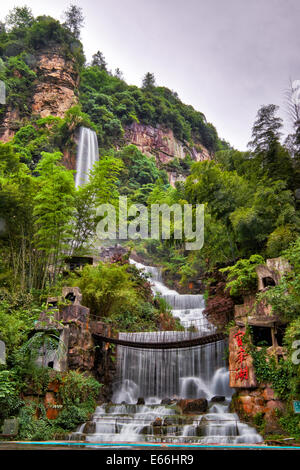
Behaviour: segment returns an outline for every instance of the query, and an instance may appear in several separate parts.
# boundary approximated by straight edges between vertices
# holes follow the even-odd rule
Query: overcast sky
[[[140,85],[143,75],[149,71],[155,74],[157,85],[166,86],[178,93],[181,100],[205,114],[208,120],[216,126],[219,134],[237,148],[245,150],[251,135],[251,129],[258,109],[261,105],[273,103],[281,106],[281,116],[286,120],[284,92],[288,87],[290,79],[300,79],[300,0],[77,0],[73,2],[62,0],[53,0],[45,2],[38,0],[1,0],[1,19],[15,6],[28,5],[35,16],[47,14],[61,20],[63,12],[71,2],[82,7],[85,17],[85,24],[81,37],[88,61],[97,50],[102,50],[111,70],[120,67],[127,83]]]

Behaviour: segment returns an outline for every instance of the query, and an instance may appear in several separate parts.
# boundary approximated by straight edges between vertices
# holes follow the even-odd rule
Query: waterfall
[[[137,268],[150,277],[152,284],[152,290],[155,295],[158,295],[164,299],[172,308],[172,312],[173,316],[179,319],[181,324],[186,328],[192,327],[198,331],[197,336],[202,335],[206,335],[215,331],[215,327],[209,323],[203,313],[205,306],[203,295],[180,294],[176,291],[168,288],[162,281],[162,274],[160,268],[149,266],[145,266],[133,260],[129,261],[137,267]]]
[[[143,397],[147,402],[155,402],[160,403],[163,398],[205,398],[210,399],[217,394],[217,384],[214,385],[214,375],[216,371],[225,367],[224,356],[225,346],[223,340],[203,346],[199,346],[185,349],[144,350],[128,347],[118,347],[118,362],[117,367],[119,374],[116,390],[113,396],[113,402],[118,403],[125,401],[129,403],[135,403],[139,397]],[[121,333],[120,338],[132,341],[132,335],[137,335],[140,341],[144,341],[144,334]],[[231,391],[227,375],[224,381],[227,386],[223,393],[230,399]],[[173,340],[176,332],[169,332]],[[181,332],[178,332],[181,340]]]
[[[226,344],[224,340],[208,344],[184,349],[143,349],[121,346],[117,346],[117,378],[115,382],[112,403],[98,406],[91,422],[81,425],[71,438],[95,443],[108,442],[163,442],[208,444],[213,443],[262,443],[262,438],[252,427],[240,422],[238,415],[229,411],[232,390],[229,386],[229,372],[226,366],[225,355]],[[129,333],[118,333],[121,339],[144,342],[179,341],[185,338],[211,333],[215,328],[203,317],[204,301],[202,295],[181,295],[163,284],[160,270],[156,267],[146,266],[131,260],[137,268],[150,276],[153,292],[160,295],[168,301],[172,308],[172,315],[176,316],[187,329],[193,326],[193,331],[176,331]],[[208,403],[208,409],[206,413],[183,414],[176,404],[177,399],[189,399],[204,398]],[[142,397],[146,404],[137,404]],[[218,402],[214,401],[214,396],[218,396]]]
[[[89,173],[93,166],[95,162],[99,160],[99,154],[97,137],[96,132],[92,130],[85,127],[80,127],[79,139],[77,151],[76,164],[75,186],[78,187],[85,184],[89,178]]]

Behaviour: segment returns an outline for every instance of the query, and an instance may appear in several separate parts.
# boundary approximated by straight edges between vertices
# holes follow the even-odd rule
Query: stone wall
[[[283,402],[277,399],[273,390],[269,384],[263,384],[254,389],[245,389],[241,390],[233,397],[232,404],[232,408],[237,412],[239,416],[253,423],[259,415],[265,420],[265,427],[264,431],[267,433],[281,433],[282,431],[278,422],[278,417],[277,415],[278,411],[285,412],[285,406]]]
[[[39,416],[39,410],[38,405],[42,403],[45,407],[46,413],[46,417],[49,419],[56,419],[62,409],[62,405],[61,400],[59,394],[60,387],[62,386],[62,383],[53,378],[49,383],[45,392],[37,394],[37,391],[32,390],[29,383],[20,396],[25,403],[32,404],[36,404],[36,410],[35,414],[37,419]]]
[[[51,330],[60,331],[60,336],[65,338],[63,351],[58,362],[54,362],[54,368],[62,372],[69,370],[75,370],[83,372],[90,372],[103,386],[100,390],[99,400],[107,401],[111,398],[112,384],[115,373],[115,347],[111,348],[110,342],[106,344],[97,338],[97,334],[108,337],[112,337],[112,332],[110,326],[102,322],[90,315],[90,309],[80,304],[82,301],[82,295],[79,288],[75,287],[64,287],[60,298],[48,298],[48,311],[41,314],[35,328],[38,331]],[[58,304],[65,301],[66,300],[72,303],[57,309]]]

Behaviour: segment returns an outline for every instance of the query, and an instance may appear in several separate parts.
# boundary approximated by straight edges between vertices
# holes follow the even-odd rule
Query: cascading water
[[[175,291],[170,289],[163,284],[161,270],[158,268],[150,266],[146,266],[132,260],[130,261],[139,269],[146,274],[149,275],[151,280],[153,293],[158,295],[165,299],[168,304],[172,307],[172,315],[180,320],[181,324],[186,328],[193,327],[198,330],[197,336],[202,333],[206,335],[214,332],[215,328],[212,324],[209,323],[203,313],[205,306],[203,295],[196,295],[186,294],[182,295]]]
[[[96,133],[92,130],[85,127],[81,127],[80,129],[78,146],[77,151],[76,163],[76,167],[75,186],[77,187],[81,186],[87,182],[89,178],[89,173],[93,166],[95,162],[99,160],[98,142]]]
[[[113,404],[98,406],[91,422],[81,425],[77,432],[72,434],[72,439],[84,439],[90,442],[162,442],[185,443],[196,442],[205,444],[210,443],[259,443],[263,439],[253,428],[239,421],[237,414],[228,412],[233,390],[229,387],[229,374],[225,362],[225,341],[218,341],[210,344],[184,349],[163,350],[155,349],[139,349],[130,347],[118,346],[117,355],[117,369],[118,375],[112,400]],[[202,295],[181,295],[165,286],[162,281],[161,273],[159,269],[131,261],[139,269],[150,275],[153,291],[166,299],[172,308],[172,314],[177,317],[186,328],[193,326],[193,333],[188,331],[143,333],[120,333],[120,338],[132,341],[180,341],[188,335],[210,334],[216,329],[203,317],[204,301]],[[209,404],[209,410],[203,414],[182,414],[176,404],[178,398],[205,398]],[[139,398],[143,398],[146,404],[137,404]],[[213,396],[218,396],[221,402],[215,403]]]

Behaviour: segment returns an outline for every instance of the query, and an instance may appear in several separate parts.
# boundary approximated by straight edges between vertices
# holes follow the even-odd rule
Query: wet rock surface
[[[178,401],[177,404],[182,411],[182,413],[198,413],[196,412],[202,413],[206,412],[208,408],[208,402],[206,398],[201,398],[197,399],[193,399],[195,400],[189,399],[183,399]]]

